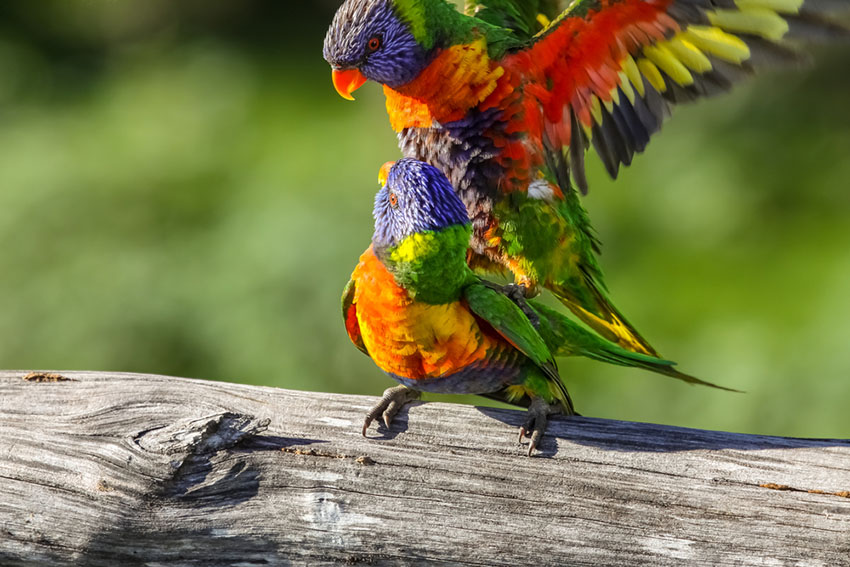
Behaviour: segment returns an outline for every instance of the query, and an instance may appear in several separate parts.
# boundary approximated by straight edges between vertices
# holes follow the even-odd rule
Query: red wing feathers
[[[763,62],[796,60],[797,54],[782,41],[800,31],[808,37],[844,34],[848,31],[828,21],[802,0],[578,0],[527,47],[506,57],[504,66],[524,77],[524,95],[536,101],[536,108],[527,103],[525,120],[544,132],[546,146],[569,147],[574,180],[584,193],[587,187],[583,174],[583,150],[592,143],[612,178],[617,176],[620,164],[630,164],[635,153],[641,153],[670,111],[670,105],[728,90],[734,82],[751,74]]]

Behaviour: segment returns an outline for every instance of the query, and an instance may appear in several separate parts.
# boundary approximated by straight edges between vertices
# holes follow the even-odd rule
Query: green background
[[[339,311],[339,294],[371,234],[371,207],[379,165],[399,156],[377,85],[366,85],[352,104],[335,95],[321,52],[323,36],[338,2],[290,2],[251,0],[6,0],[0,11],[0,368],[117,370],[170,374],[319,391],[377,394],[392,383],[347,341]],[[850,371],[850,47],[811,48],[815,64],[806,69],[768,72],[729,95],[679,109],[643,155],[613,183],[594,156],[589,165],[591,192],[585,203],[605,244],[602,262],[615,302],[663,354],[678,361],[682,370],[748,392],[733,394],[689,386],[644,372],[577,360],[561,360],[562,373],[582,414],[726,430],[802,436],[848,437]]]

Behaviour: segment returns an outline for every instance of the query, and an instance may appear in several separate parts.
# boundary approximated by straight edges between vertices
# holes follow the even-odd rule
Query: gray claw
[[[541,398],[534,397],[528,411],[528,417],[525,423],[520,429],[519,442],[522,443],[522,438],[530,436],[529,445],[527,455],[532,457],[544,434],[548,424],[548,416],[559,412],[558,406],[551,406]]]
[[[365,418],[362,430],[362,434],[364,438],[369,427],[374,420],[381,417],[384,424],[389,430],[393,419],[405,404],[419,399],[421,394],[417,391],[402,385],[385,389],[379,402],[369,410]]]

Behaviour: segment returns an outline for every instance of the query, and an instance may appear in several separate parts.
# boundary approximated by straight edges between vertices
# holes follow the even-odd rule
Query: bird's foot
[[[527,418],[523,426],[520,428],[518,441],[521,445],[524,437],[530,438],[527,456],[531,457],[539,444],[547,428],[549,416],[554,414],[577,415],[573,412],[565,411],[558,405],[551,405],[541,398],[535,396],[527,411]]]
[[[366,415],[362,431],[363,436],[366,436],[367,430],[373,421],[381,416],[385,426],[389,429],[393,419],[404,405],[420,398],[421,393],[405,386],[400,385],[385,390],[379,402],[374,406],[370,410]]]
[[[492,287],[513,301],[520,309],[533,325],[535,329],[539,329],[540,322],[537,313],[527,304],[527,298],[536,295],[527,285],[523,284],[510,283],[502,286],[493,285]]]

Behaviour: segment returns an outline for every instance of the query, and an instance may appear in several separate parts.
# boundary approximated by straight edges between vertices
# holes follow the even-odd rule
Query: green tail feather
[[[529,301],[529,304],[540,317],[539,331],[554,356],[581,356],[616,365],[640,368],[675,378],[693,384],[698,384],[728,391],[739,392],[741,391],[714,384],[676,370],[674,362],[627,350],[586,330],[560,313],[537,302]]]

